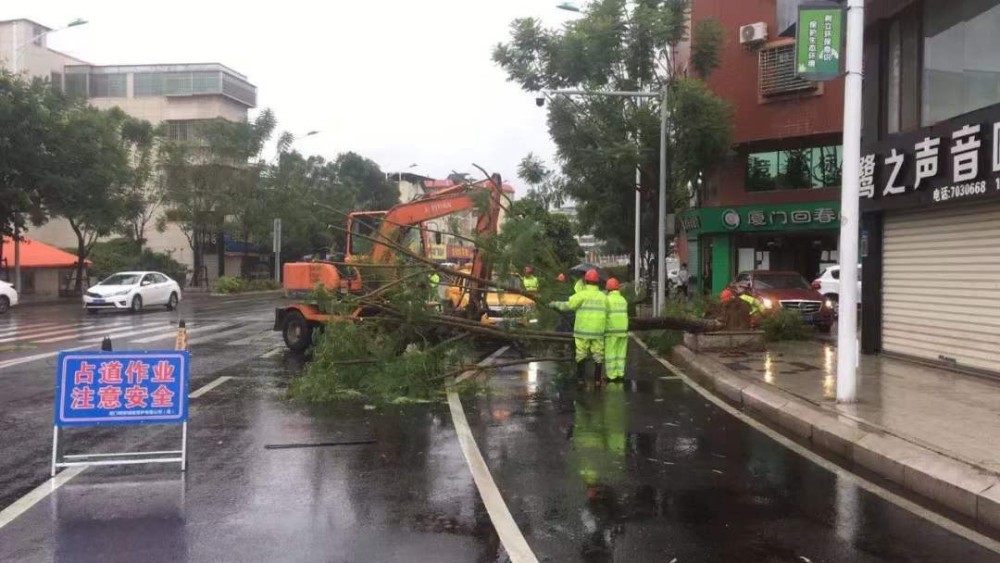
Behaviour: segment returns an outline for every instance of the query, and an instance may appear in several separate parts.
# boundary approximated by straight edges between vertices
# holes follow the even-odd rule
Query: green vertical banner
[[[844,49],[844,35],[845,10],[839,7],[804,5],[799,7],[796,31],[795,60],[797,75],[804,79],[812,81],[826,81],[842,76],[841,67],[842,56]]]

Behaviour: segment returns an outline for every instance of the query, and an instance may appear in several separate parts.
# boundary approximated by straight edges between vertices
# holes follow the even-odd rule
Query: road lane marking
[[[232,376],[220,376],[220,377],[200,388],[194,391],[189,394],[189,399],[199,398],[227,381],[231,380]]]
[[[39,360],[57,356],[62,351],[78,351],[93,348],[92,344],[83,346],[75,347],[32,355],[0,362],[0,368],[5,368],[14,366]]]
[[[539,563],[537,559],[514,520],[491,474],[473,435],[457,393],[449,388],[447,395],[453,423],[460,446],[480,495],[500,540],[512,563]],[[479,363],[485,367],[510,347],[504,347]],[[471,370],[463,374],[456,381],[467,379],[471,374]]]
[[[277,347],[267,352],[260,357],[265,358],[271,358],[276,356],[283,352],[284,348],[282,347]]]
[[[72,325],[64,325],[57,327],[42,329],[34,329],[17,333],[12,336],[0,339],[0,343],[4,343],[28,340],[36,338],[45,338],[51,336],[73,332],[88,330],[94,326],[90,323],[80,323]]]
[[[176,335],[176,330],[172,330],[171,332],[134,340],[129,340],[129,343],[140,344],[150,343],[169,338],[174,338]],[[227,327],[232,325],[225,323],[220,323],[216,324],[212,324],[186,330],[188,335],[194,334],[223,327]],[[195,343],[195,342],[189,340],[189,345]]]
[[[671,372],[681,378],[683,382],[716,406],[805,459],[883,500],[893,504],[964,539],[968,540],[996,553],[1000,553],[1000,542],[975,531],[888,490],[849,471],[791,440],[784,435],[768,427],[716,396],[686,375],[681,369],[656,354],[640,339],[633,335],[632,339]]]
[[[49,479],[28,493],[0,512],[0,530],[26,512],[36,504],[87,469],[85,466],[69,467]]]
[[[92,327],[87,329],[85,334],[79,335],[74,334],[41,340],[33,341],[37,343],[51,343],[64,341],[68,340],[79,339],[83,342],[101,342],[105,336],[112,338],[122,336],[136,335],[161,330],[171,323],[164,321],[159,322],[131,327],[120,326],[114,327]],[[93,336],[98,333],[102,336],[86,340],[85,339]],[[134,330],[138,328],[142,328],[145,330]],[[145,329],[151,326],[154,328]]]
[[[8,325],[0,329],[0,338],[15,335],[22,331],[26,331],[45,328],[51,329],[60,324],[56,322],[46,322],[44,323],[22,325]]]
[[[141,330],[121,329],[102,334],[100,336],[89,338],[92,334],[97,334],[100,332],[91,332],[87,334],[88,338],[80,340],[83,342],[102,342],[105,337],[112,338],[136,336],[164,330],[165,326],[167,326],[171,323],[162,323],[155,327]],[[141,325],[139,328],[143,326],[150,326],[148,325]]]

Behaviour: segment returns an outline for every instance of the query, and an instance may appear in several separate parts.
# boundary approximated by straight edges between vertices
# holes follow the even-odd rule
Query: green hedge
[[[214,289],[215,293],[230,294],[257,291],[265,291],[281,289],[281,285],[274,280],[266,279],[247,280],[243,278],[237,277],[221,276],[215,283]]]

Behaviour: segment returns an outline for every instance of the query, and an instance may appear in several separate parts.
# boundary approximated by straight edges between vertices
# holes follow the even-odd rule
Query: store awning
[[[22,268],[71,268],[77,265],[77,256],[33,239],[23,238],[20,249],[20,260]],[[12,239],[4,236],[3,240],[2,259],[1,267],[14,268],[14,244]],[[92,263],[88,260],[84,262],[88,266]]]

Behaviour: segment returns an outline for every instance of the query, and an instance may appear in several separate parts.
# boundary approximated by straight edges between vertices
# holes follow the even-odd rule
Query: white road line
[[[265,358],[270,358],[274,357],[278,355],[284,351],[284,347],[277,347],[267,352],[260,357]]]
[[[686,384],[715,405],[800,456],[828,471],[868,492],[956,535],[994,552],[1000,553],[1000,542],[977,532],[894,493],[853,473],[826,459],[752,418],[716,396],[694,381],[676,366],[649,350],[648,346],[634,335],[632,339],[670,371],[680,377]]]
[[[84,465],[68,468],[43,483],[0,512],[0,529],[6,526],[43,499],[87,469]]]
[[[473,435],[467,420],[459,397],[452,389],[447,394],[453,423],[461,448],[481,497],[500,540],[512,563],[538,563],[537,559],[514,520],[491,474]],[[506,346],[481,362],[480,365],[486,365],[507,350]]]
[[[56,335],[85,330],[94,326],[89,323],[80,323],[75,325],[65,325],[61,327],[27,331],[6,338],[0,339],[0,343],[4,343],[43,338]]]
[[[130,343],[141,344],[149,343],[170,338],[174,338],[176,335],[176,330],[172,330],[171,332],[129,341]],[[232,326],[227,323],[220,323],[216,324],[212,324],[186,330],[188,335],[194,334],[223,327]],[[192,343],[190,340],[189,345]]]
[[[0,338],[15,335],[23,331],[28,331],[37,329],[48,328],[50,329],[60,324],[56,322],[47,322],[45,323],[31,324],[20,326],[7,326],[0,330]]]
[[[62,351],[75,351],[93,348],[92,344],[77,347],[67,348],[60,350],[42,353],[4,361],[0,363],[0,368],[5,368],[38,360],[57,356]]]
[[[230,376],[222,376],[189,394],[189,398],[192,399],[198,398],[233,378]]]
[[[222,331],[194,340],[191,344],[201,344],[233,336],[235,334],[245,333],[248,327],[245,325],[230,330]]]
[[[116,337],[126,335],[147,333],[162,329],[170,324],[168,322],[159,322],[146,325],[107,327],[99,326],[87,328],[84,334],[73,334],[40,340],[33,341],[37,343],[51,343],[64,341],[78,339],[84,342],[101,341],[105,336],[112,337]],[[147,330],[137,330],[135,329],[156,325],[156,326]],[[96,339],[84,340],[97,334],[102,335]]]
[[[80,342],[102,342],[105,336],[111,338],[135,336],[163,330],[166,326],[170,326],[170,322],[166,322],[162,323],[157,323],[158,326],[151,328],[141,330],[123,329],[117,329],[116,331],[104,333],[97,337],[84,339]],[[87,336],[101,332],[90,332]],[[140,325],[139,328],[150,325]]]

